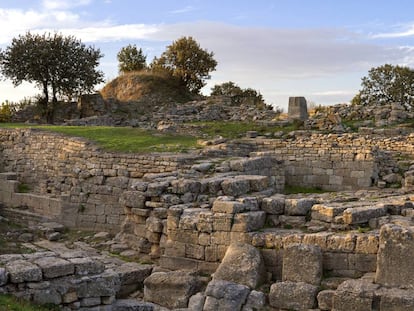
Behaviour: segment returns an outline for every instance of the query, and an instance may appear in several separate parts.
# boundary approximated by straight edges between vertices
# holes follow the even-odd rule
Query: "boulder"
[[[370,310],[374,300],[375,292],[379,287],[379,285],[374,284],[368,280],[360,279],[355,280],[349,280],[345,281],[339,285],[334,295],[333,300],[333,310],[344,310],[363,311]]]
[[[249,288],[247,286],[228,281],[213,279],[208,285],[205,292],[206,298],[203,311],[236,311],[241,309],[247,298],[250,292]]]
[[[171,272],[155,272],[145,279],[144,284],[144,299],[171,309],[178,308],[186,308],[188,304],[189,298],[200,290],[202,285],[199,279],[192,272],[184,271],[173,271]]]
[[[283,256],[282,281],[303,282],[315,285],[319,285],[322,277],[322,252],[319,246],[315,245],[297,244],[292,244],[284,248]]]
[[[245,285],[254,289],[265,280],[266,273],[263,259],[259,250],[249,244],[235,243],[229,246],[221,263],[213,276],[213,280],[224,280]]]
[[[316,298],[318,291],[318,287],[313,285],[301,282],[280,282],[272,284],[270,289],[269,298],[269,302],[271,306],[277,308],[281,309],[296,310],[304,310],[313,309],[316,304]],[[345,310],[353,310],[351,309],[342,309]]]
[[[242,309],[242,311],[252,311],[259,310],[263,309],[266,303],[266,295],[262,292],[254,290],[252,290],[247,298],[246,302]]]

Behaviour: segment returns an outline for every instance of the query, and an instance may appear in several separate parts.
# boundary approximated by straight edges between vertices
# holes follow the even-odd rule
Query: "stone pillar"
[[[304,121],[308,119],[307,103],[305,98],[303,97],[289,97],[288,115],[289,119],[296,120],[294,119]]]

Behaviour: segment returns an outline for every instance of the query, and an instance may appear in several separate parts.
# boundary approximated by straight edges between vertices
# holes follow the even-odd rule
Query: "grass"
[[[8,295],[0,294],[0,311],[43,311],[60,310],[57,306],[53,305],[46,305],[44,306],[36,304]]]
[[[90,126],[86,127],[82,126],[63,126],[33,125],[19,124],[1,123],[0,127],[9,128],[33,128],[47,131],[60,133],[68,136],[77,137],[81,137],[92,141],[102,148],[109,151],[141,153],[152,152],[185,152],[191,149],[197,148],[197,138],[195,137],[181,135],[161,134],[136,128],[126,127]]]

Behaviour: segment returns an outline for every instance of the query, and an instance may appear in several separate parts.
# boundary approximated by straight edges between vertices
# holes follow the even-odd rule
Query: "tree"
[[[371,105],[382,105],[394,102],[400,103],[408,109],[414,107],[414,71],[408,67],[400,66],[394,66],[386,63],[385,65],[370,69],[367,76],[362,78],[362,88],[356,96],[351,100],[352,104]]]
[[[163,54],[159,58],[155,58],[150,67],[154,70],[158,70],[160,69],[168,71],[173,77],[177,77],[187,89],[193,93],[198,94],[200,90],[205,84],[205,80],[210,78],[209,72],[216,70],[217,62],[213,57],[215,53],[209,52],[201,48],[199,44],[191,37],[182,37],[171,44]]]
[[[125,73],[129,72],[142,70],[146,68],[146,57],[143,53],[141,48],[138,50],[135,44],[133,45],[129,45],[123,48],[118,52],[117,56],[119,64],[119,70],[121,73]]]
[[[266,105],[262,95],[257,91],[251,88],[242,89],[238,85],[231,81],[220,84],[212,87],[211,92],[211,96],[217,95],[221,95],[230,96],[235,104],[239,104],[243,102],[247,98],[253,101],[254,105],[257,107],[265,107]]]
[[[38,103],[47,122],[53,123],[54,112],[58,102],[57,96],[72,98],[80,95],[85,92],[91,92],[97,83],[103,82],[103,73],[95,68],[99,65],[99,59],[103,56],[98,49],[91,47],[87,47],[80,41],[71,36],[65,37],[60,34],[46,34],[40,35],[28,33],[13,39],[11,45],[6,48],[6,50],[0,52],[0,70],[5,77],[10,78],[15,86],[19,85],[24,81],[31,83],[35,83],[43,92],[43,96]],[[49,100],[51,94],[52,101]]]
[[[211,90],[211,95],[213,96],[220,95],[231,96],[229,97],[241,95],[243,91],[240,87],[233,82],[229,81],[218,85],[214,85],[212,89]]]

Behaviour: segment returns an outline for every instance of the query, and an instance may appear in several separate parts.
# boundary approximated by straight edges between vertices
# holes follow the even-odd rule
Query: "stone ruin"
[[[289,119],[294,120],[305,121],[308,119],[308,115],[307,104],[306,99],[303,97],[289,97],[288,108],[288,115]]]
[[[2,130],[0,134],[1,146],[0,202],[4,204],[0,211],[3,217],[21,219],[40,216],[62,223],[67,227],[110,231],[117,235],[107,243],[109,251],[119,250],[124,254],[152,264],[126,263],[78,243],[79,249],[68,249],[52,242],[42,241],[37,244],[45,250],[31,254],[0,255],[0,291],[39,302],[59,304],[63,310],[375,310],[414,310],[414,283],[412,275],[414,197],[412,193],[414,170],[410,163],[403,169],[395,156],[407,157],[413,153],[414,137],[410,135],[392,137],[356,134],[332,135],[297,133],[289,138],[273,139],[258,138],[216,142],[196,153],[186,154],[158,154],[138,155],[105,153],[85,141],[33,130]],[[296,185],[316,186],[336,192],[295,195],[284,194],[285,187]],[[18,191],[20,182],[30,185],[33,191],[24,194]],[[397,182],[404,188],[392,188]]]

